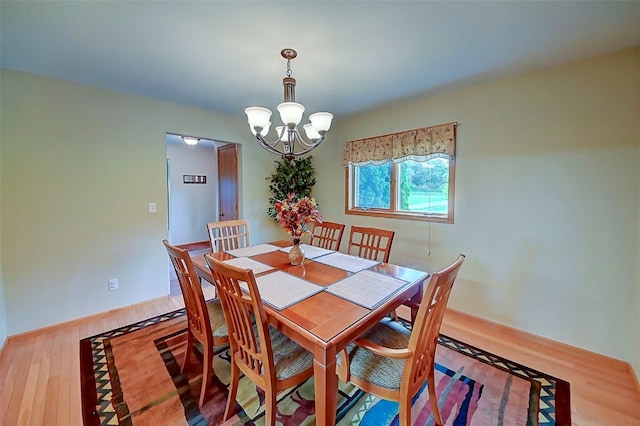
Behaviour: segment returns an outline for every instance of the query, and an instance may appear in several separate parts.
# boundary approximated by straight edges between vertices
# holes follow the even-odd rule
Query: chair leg
[[[411,419],[412,399],[413,398],[409,397],[399,402],[399,426],[411,426]]]
[[[442,426],[442,421],[438,405],[438,400],[435,391],[435,385],[436,387],[435,378],[435,374],[434,369],[431,369],[428,376],[428,380],[427,384],[429,395],[429,399],[434,417],[435,425],[438,426]]]
[[[229,391],[227,398],[227,401],[223,421],[225,421],[229,419],[233,413],[233,410],[235,406],[238,385],[240,377],[240,373],[239,369],[232,358],[231,365],[231,371]]]
[[[274,390],[268,385],[266,390],[265,388],[265,426],[270,425],[275,425],[276,415],[276,394]]]
[[[192,334],[191,331],[187,330],[187,341],[184,360],[183,361],[181,369],[181,373],[185,373],[184,372],[190,363],[191,352],[193,349],[194,339]]]
[[[209,345],[205,345],[203,349],[203,369],[201,389],[200,392],[199,405],[202,406],[204,405],[205,396],[211,380],[213,369],[213,348]]]

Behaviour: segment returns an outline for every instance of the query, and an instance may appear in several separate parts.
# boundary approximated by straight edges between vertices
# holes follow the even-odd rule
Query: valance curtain
[[[408,160],[415,160],[422,161],[435,157],[454,157],[455,153],[456,129],[456,122],[428,127],[346,142],[344,148],[343,166],[352,165],[381,164],[391,161],[398,162]]]

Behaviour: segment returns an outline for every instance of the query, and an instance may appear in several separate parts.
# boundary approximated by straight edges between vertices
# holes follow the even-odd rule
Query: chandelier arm
[[[263,145],[259,145],[268,152],[270,152],[270,153],[284,157],[289,155],[280,151]]]
[[[298,145],[303,149],[296,151],[295,148],[295,140],[293,147],[290,149],[287,148],[287,144],[277,140],[272,143],[269,142],[260,136],[256,136],[256,140],[261,147],[267,151],[273,154],[279,155],[286,158],[289,157],[295,157],[299,156],[304,155],[310,152],[318,146],[325,140],[324,136],[319,139],[315,144],[311,145],[303,142],[301,143],[298,137]],[[282,149],[277,148],[282,143]]]
[[[260,136],[256,135],[256,139],[259,145],[266,150],[274,154],[281,155],[283,155],[288,154],[276,148],[278,146],[280,141],[278,140],[277,140],[273,142],[269,142]]]
[[[301,132],[296,132],[295,136],[298,143],[301,147],[307,147],[312,148],[317,146],[324,140],[325,136],[323,135],[317,140],[314,142],[308,143],[304,138],[300,133]]]
[[[322,141],[320,138],[317,143],[314,145],[302,150],[295,153],[295,156],[299,156],[304,155],[308,153],[317,147]]]
[[[301,133],[295,130],[293,140],[291,141],[292,147],[288,149],[290,142],[282,141],[280,137],[276,137],[274,141],[270,142],[260,135],[256,135],[256,139],[260,146],[272,153],[280,155],[287,155],[292,154],[296,156],[305,154],[321,144],[325,140],[325,135],[323,135],[316,141],[310,143],[304,139],[305,138],[299,134]],[[302,149],[296,152],[296,145]],[[282,144],[282,148],[278,147]]]
[[[256,138],[260,145],[262,146],[266,146],[271,147],[275,149],[278,145],[280,141],[279,139],[276,139],[272,142],[270,142],[261,136],[256,134]]]

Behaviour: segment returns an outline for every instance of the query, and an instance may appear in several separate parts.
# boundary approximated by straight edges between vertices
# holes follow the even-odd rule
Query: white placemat
[[[237,257],[248,257],[275,251],[279,249],[279,247],[274,245],[268,244],[260,244],[231,250],[225,252]]]
[[[363,270],[331,285],[327,287],[325,291],[369,309],[374,309],[406,285],[409,282],[367,270]]]
[[[326,288],[314,284],[289,274],[282,271],[277,271],[272,273],[256,277],[256,281],[262,300],[277,309],[282,310],[325,289]],[[239,283],[244,289],[248,291],[247,283]]]
[[[318,257],[323,256],[327,254],[334,253],[334,251],[306,244],[301,244],[300,246],[303,250],[305,254],[305,258],[310,259],[314,259]],[[293,246],[285,247],[279,249],[287,253],[288,253]]]
[[[322,263],[355,273],[372,267],[380,263],[380,262],[349,255],[337,252],[331,253],[313,260]]]
[[[253,270],[254,275],[257,275],[263,272],[268,271],[274,269],[273,267],[246,257],[239,257],[237,258],[229,259],[224,261],[224,262],[240,268]]]

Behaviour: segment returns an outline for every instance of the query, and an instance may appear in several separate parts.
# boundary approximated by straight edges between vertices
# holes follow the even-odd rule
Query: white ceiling
[[[336,119],[386,105],[627,48],[640,45],[640,1],[278,1],[127,1],[45,1],[0,1],[0,65],[5,68],[39,74],[201,108],[244,118],[244,107],[257,104],[274,110],[283,97],[282,81],[287,65],[279,52],[287,46],[298,50],[298,57],[290,63],[297,82],[297,101],[303,103],[309,112],[321,110],[333,112]]]

